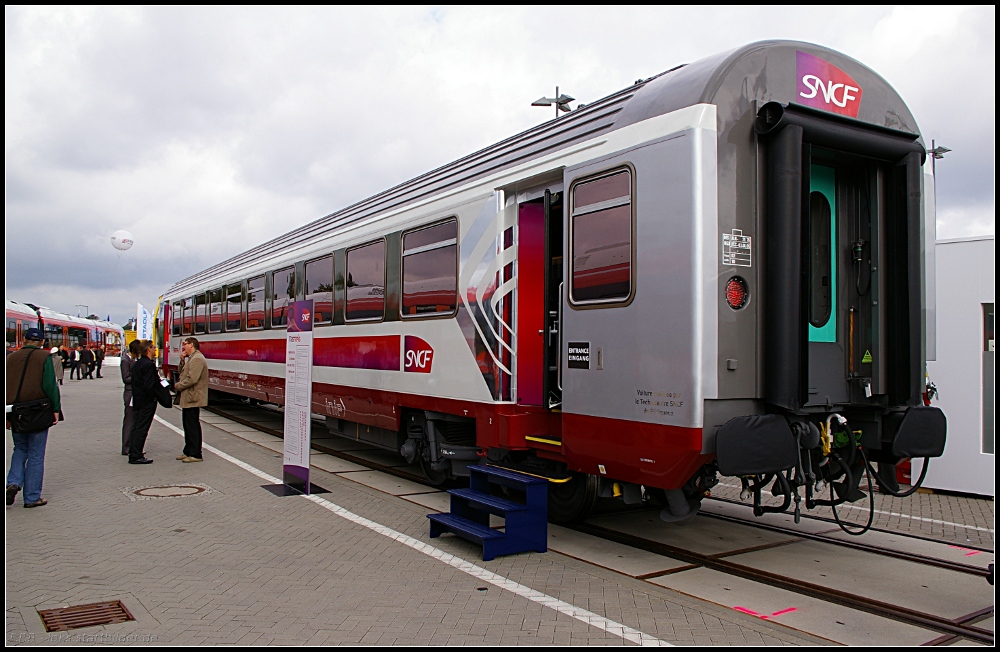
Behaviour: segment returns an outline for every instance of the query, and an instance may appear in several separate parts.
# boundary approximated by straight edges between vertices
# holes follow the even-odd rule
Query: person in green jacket
[[[51,356],[48,351],[41,350],[43,336],[40,329],[30,327],[24,333],[25,346],[6,357],[6,405],[47,398],[51,401],[53,413],[52,425],[56,425],[60,417],[60,395]],[[48,426],[39,432],[29,433],[12,432],[14,447],[11,458],[11,466],[7,477],[5,497],[7,506],[13,505],[17,494],[24,487],[24,508],[31,508],[46,505],[47,501],[41,498],[44,469],[44,460],[48,431]],[[6,424],[7,429],[12,429],[8,418]]]

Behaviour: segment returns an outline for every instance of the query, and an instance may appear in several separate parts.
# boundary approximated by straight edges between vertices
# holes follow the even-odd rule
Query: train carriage
[[[392,450],[421,465],[433,482],[468,474],[469,464],[492,463],[550,478],[550,514],[558,521],[585,515],[600,495],[662,502],[664,521],[689,520],[719,474],[740,476],[762,514],[761,491],[766,484],[789,502],[805,492],[807,506],[857,500],[860,476],[873,469],[885,491],[896,491],[894,465],[904,458],[940,456],[945,442],[946,418],[921,400],[928,340],[923,318],[935,309],[927,278],[933,263],[933,206],[925,200],[925,150],[915,120],[898,94],[876,73],[841,53],[800,42],[772,41],[747,45],[658,75],[272,240],[173,285],[162,297],[162,365],[173,372],[183,337],[196,335],[210,364],[212,390],[283,405],[286,310],[293,300],[315,300],[313,412],[323,415],[331,432]]]
[[[124,332],[121,326],[108,321],[76,317],[43,307],[6,300],[5,313],[6,311],[7,353],[23,346],[23,332],[28,328],[40,328],[44,334],[46,346],[55,347],[65,346],[72,347],[82,347],[99,346],[104,349],[107,356],[120,358],[124,341]]]
[[[23,346],[23,334],[28,328],[39,328],[39,319],[36,310],[25,304],[6,299],[5,304],[6,328],[6,349],[8,353]]]

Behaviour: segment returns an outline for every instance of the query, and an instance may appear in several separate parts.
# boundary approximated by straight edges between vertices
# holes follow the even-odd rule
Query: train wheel
[[[441,486],[448,480],[448,474],[446,470],[435,470],[431,468],[431,462],[421,458],[420,463],[421,469],[430,483],[434,486]]]
[[[598,480],[596,476],[574,472],[570,481],[562,483],[549,483],[548,506],[549,520],[555,523],[568,523],[584,519],[591,513],[598,498]]]

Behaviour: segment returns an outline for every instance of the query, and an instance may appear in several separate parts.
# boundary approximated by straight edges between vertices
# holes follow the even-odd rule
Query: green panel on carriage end
[[[831,245],[830,266],[830,303],[830,316],[827,322],[819,327],[809,324],[809,342],[837,342],[837,270],[838,252],[836,227],[837,219],[837,211],[835,187],[835,170],[830,167],[812,164],[810,168],[810,193],[819,192],[826,198],[830,206],[830,241]]]

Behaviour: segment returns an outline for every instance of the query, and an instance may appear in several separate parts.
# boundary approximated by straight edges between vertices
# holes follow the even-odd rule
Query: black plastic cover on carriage
[[[797,463],[797,449],[793,435],[786,419],[781,415],[738,416],[730,420],[719,429],[716,438],[716,459],[720,474],[731,476],[756,475],[774,473],[792,468]]]
[[[943,412],[939,408],[926,406],[924,407],[912,407],[906,410],[898,421],[899,425],[894,437],[891,450],[893,455],[900,458],[940,457],[943,453],[946,439],[947,421]],[[886,417],[887,425],[893,417]]]

